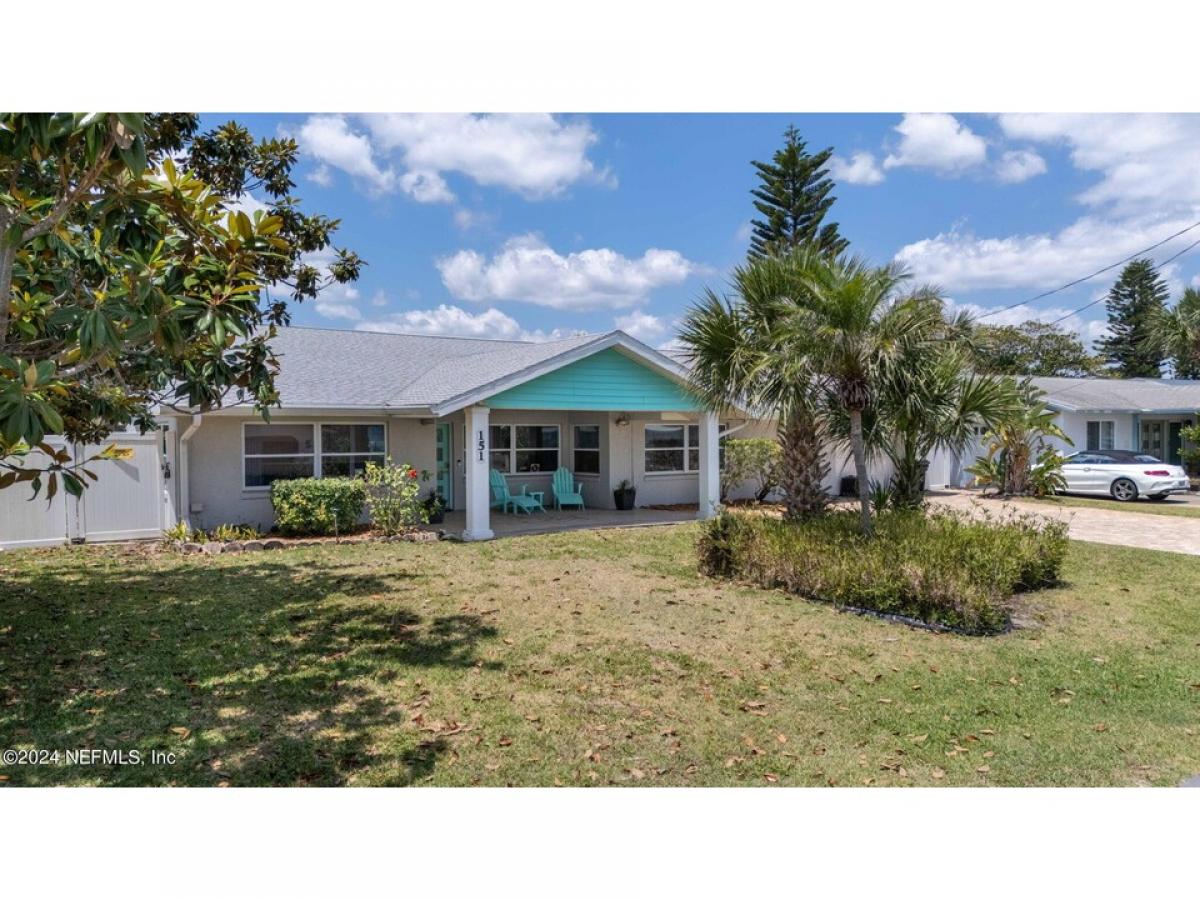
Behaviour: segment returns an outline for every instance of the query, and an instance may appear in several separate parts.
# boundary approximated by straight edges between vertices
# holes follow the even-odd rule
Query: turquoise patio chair
[[[582,484],[576,483],[571,472],[566,467],[561,467],[555,471],[553,478],[553,490],[556,510],[566,506],[577,506],[581,509],[586,509],[582,492]]]
[[[505,475],[493,468],[490,472],[490,483],[492,498],[490,506],[494,508],[499,507],[502,512],[508,512],[510,507],[515,514],[524,511],[529,516],[535,510],[545,511],[543,503],[544,492],[528,492],[523,484],[519,494],[512,494],[509,489]]]

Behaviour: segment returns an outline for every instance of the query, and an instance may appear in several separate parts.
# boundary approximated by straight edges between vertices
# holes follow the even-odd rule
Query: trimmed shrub
[[[759,515],[726,511],[706,524],[699,542],[700,569],[709,576],[742,580],[829,603],[907,617],[973,634],[997,633],[1008,628],[1010,598],[1017,592],[1033,590],[1056,583],[1067,548],[1066,525],[1029,514],[1003,519],[974,519],[963,512],[891,510],[876,517],[876,537],[867,539],[858,533],[858,514],[852,511],[838,512],[800,524]]]
[[[360,478],[306,478],[274,481],[271,486],[270,497],[279,530],[286,535],[329,535],[349,532],[358,523],[366,501],[365,485]]]

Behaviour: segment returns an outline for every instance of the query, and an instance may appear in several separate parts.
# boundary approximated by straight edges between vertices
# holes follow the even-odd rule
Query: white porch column
[[[717,415],[711,412],[705,412],[700,415],[699,430],[699,507],[698,518],[707,519],[715,515],[720,501],[719,430],[719,421]]]
[[[467,445],[464,449],[466,505],[466,527],[462,535],[463,540],[471,541],[492,539],[495,533],[490,529],[489,441],[489,408],[480,406],[471,406],[464,411],[466,424]]]

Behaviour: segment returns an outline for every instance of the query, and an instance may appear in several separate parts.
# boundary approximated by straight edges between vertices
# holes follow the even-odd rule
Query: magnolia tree
[[[43,441],[46,434],[61,434],[70,442],[99,443],[115,430],[131,425],[149,430],[157,407],[203,412],[230,400],[250,402],[264,414],[279,401],[274,381],[278,366],[270,346],[277,327],[289,321],[289,303],[312,298],[331,284],[356,280],[363,262],[353,253],[330,246],[338,221],[301,211],[289,176],[299,151],[293,140],[256,140],[234,121],[202,134],[195,114],[115,114],[0,114],[0,489],[24,481],[56,491],[59,477],[67,490],[78,495],[93,472]],[[100,455],[120,455],[114,447]]]

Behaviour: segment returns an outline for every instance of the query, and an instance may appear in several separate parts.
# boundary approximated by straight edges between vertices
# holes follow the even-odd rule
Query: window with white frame
[[[1115,448],[1115,422],[1111,420],[1099,420],[1097,421],[1088,421],[1086,427],[1086,451],[1110,450]]]
[[[381,424],[321,424],[321,444],[320,471],[322,477],[353,476],[363,473],[368,462],[384,464],[386,457],[385,425]]]
[[[558,468],[560,442],[559,425],[489,425],[489,455],[491,467],[501,472],[514,473],[552,472]]]
[[[309,424],[248,424],[244,426],[243,441],[244,469],[244,486],[248,488],[268,488],[275,480],[309,477],[315,474],[314,426]]]
[[[598,425],[573,425],[573,462],[575,474],[600,474],[600,430]]]
[[[363,472],[368,460],[383,464],[386,459],[386,427],[382,424],[322,424],[318,427],[312,424],[275,423],[271,424],[245,424],[243,434],[244,488],[267,488],[276,480],[310,477],[354,476]]]
[[[645,426],[644,443],[645,473],[670,473],[695,472],[699,470],[699,426],[652,423]]]

